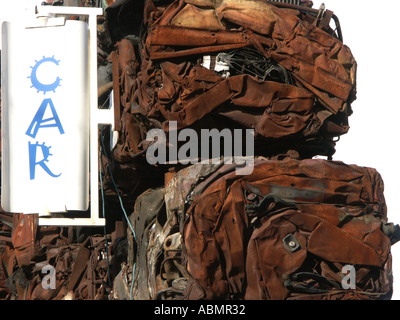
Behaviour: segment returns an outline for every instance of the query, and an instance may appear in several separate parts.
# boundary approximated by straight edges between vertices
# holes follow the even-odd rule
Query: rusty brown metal
[[[203,47],[192,49],[181,50],[177,52],[162,52],[162,47],[155,52],[150,50],[150,58],[153,60],[164,60],[173,59],[191,56],[196,55],[207,54],[215,52],[227,51],[240,48],[245,47],[250,45],[250,43],[243,42],[245,43],[231,44],[215,46]]]
[[[117,131],[121,131],[122,127],[121,126],[121,112],[120,108],[121,104],[120,99],[120,92],[119,85],[120,81],[118,59],[117,53],[114,50],[111,54],[112,63],[113,77],[113,93],[114,115],[114,122],[115,130]]]
[[[105,94],[110,92],[113,88],[113,82],[110,82],[98,88],[98,98],[102,97]]]
[[[107,0],[106,15],[99,20],[99,63],[112,69],[112,84],[106,75],[98,92],[101,99],[112,87],[114,96],[115,128],[120,134],[116,146],[111,150],[107,129],[98,133],[103,147],[101,156],[102,182],[99,186],[104,193],[107,226],[104,235],[93,235],[91,230],[59,227],[37,227],[37,216],[0,212],[0,299],[40,300],[161,299],[333,299],[390,299],[393,285],[390,247],[400,239],[400,228],[388,223],[382,178],[376,170],[331,161],[337,139],[349,131],[348,117],[352,114],[351,104],[356,99],[357,63],[349,48],[343,44],[339,20],[330,10],[312,8],[312,1],[302,1],[300,6],[265,0],[175,0],[159,1]],[[192,166],[179,163],[151,165],[146,161],[146,152],[152,143],[145,138],[151,129],[163,129],[169,148],[171,135],[187,128],[199,133],[203,129],[254,129],[254,172],[247,176],[236,175],[241,164],[196,164]],[[357,288],[350,290],[342,288],[342,269],[345,264],[354,265],[357,272]],[[41,284],[45,275],[41,271],[46,264],[56,269],[56,289],[45,289]],[[170,132],[170,121],[177,121],[177,132]],[[312,160],[315,155],[326,156],[328,160]],[[336,23],[336,31],[330,28],[331,19]]]
[[[257,128],[256,133],[266,138],[292,138],[302,132],[306,140],[320,130],[321,136],[332,137],[346,133],[349,128],[346,119],[351,112],[350,105],[355,98],[356,78],[356,62],[349,49],[339,40],[323,31],[332,16],[331,11],[326,11],[317,27],[308,21],[316,21],[314,16],[301,16],[297,10],[281,9],[262,1],[259,6],[239,0],[225,1],[214,4],[199,0],[187,1],[179,0],[166,7],[145,6],[145,19],[148,29],[143,45],[135,44],[135,51],[141,50],[141,68],[121,78],[120,85],[124,87],[121,98],[125,100],[121,104],[125,111],[121,112],[121,122],[130,122],[130,114],[140,113],[167,131],[168,121],[177,120],[179,130],[203,122],[218,106],[220,115],[248,128]],[[245,52],[241,48],[253,47],[270,67],[273,60],[285,68],[294,82],[267,84],[255,85],[259,76],[255,80],[242,74],[247,72],[235,71],[225,80],[212,70],[208,71],[201,63],[202,56],[209,55],[216,62],[220,53]],[[272,104],[281,102],[269,100],[270,104],[263,104],[264,118],[253,113],[253,107],[261,108],[255,101],[264,99],[254,91],[265,92],[264,98],[274,90],[277,97],[285,97],[278,92],[286,90],[291,85],[294,90],[305,89],[314,95],[318,104],[316,108],[303,109],[303,94],[298,96],[288,95],[293,101],[291,110],[299,113],[294,119],[292,112],[289,116],[291,120],[283,125]],[[138,131],[130,129],[129,147],[124,154],[139,154],[138,145],[146,146]],[[119,57],[120,71],[130,67],[130,61],[138,61],[137,54],[128,59]],[[304,7],[304,13],[318,14],[319,10]],[[230,65],[231,69],[246,69],[249,65]],[[332,152],[333,142],[324,141],[323,145],[331,144],[327,155]],[[234,98],[234,92],[240,92],[241,99]],[[128,40],[122,40],[119,46],[126,46]],[[337,128],[331,132],[321,132],[331,128]],[[122,129],[124,137],[128,137],[126,129]],[[195,28],[190,17],[195,17]],[[336,122],[335,117],[342,119]],[[291,121],[299,121],[296,125]],[[264,121],[268,119],[269,126]]]
[[[243,33],[238,31],[212,30],[207,30],[187,28],[165,25],[154,25],[151,29],[147,38],[147,42],[149,46],[157,45],[195,47],[216,46],[230,44],[235,44],[244,43],[248,41]]]
[[[269,299],[277,300],[302,298],[302,294],[309,297],[314,293],[319,295],[319,299],[330,299],[334,295],[347,293],[341,285],[341,278],[333,275],[341,270],[344,264],[360,266],[358,272],[365,272],[357,280],[357,289],[353,291],[353,299],[381,299],[391,294],[391,281],[380,272],[391,274],[390,240],[381,227],[387,224],[386,207],[383,195],[383,185],[381,177],[374,169],[349,166],[339,162],[329,162],[318,160],[299,161],[289,158],[282,161],[256,161],[252,175],[242,177],[230,172],[217,180],[197,196],[189,210],[182,235],[187,269],[192,277],[191,287],[186,288],[185,294],[187,299],[227,299],[231,297],[250,300]],[[368,291],[366,281],[369,277],[379,285]],[[284,240],[291,235],[293,251],[286,246]]]

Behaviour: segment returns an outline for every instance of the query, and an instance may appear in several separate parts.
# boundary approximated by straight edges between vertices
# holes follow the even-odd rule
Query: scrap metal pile
[[[332,161],[336,143],[349,129],[348,118],[352,113],[351,104],[356,98],[356,62],[349,48],[344,45],[338,18],[323,6],[313,10],[311,1],[221,0],[119,0],[107,6],[104,16],[98,19],[99,105],[107,105],[111,88],[117,115],[114,128],[120,134],[115,147],[109,145],[109,130],[99,131],[102,178],[98,189],[103,195],[107,228],[38,227],[36,215],[0,213],[0,299],[322,299],[390,299],[393,291],[391,246],[399,240],[399,228],[388,222],[382,179],[377,170]],[[250,175],[239,175],[236,171],[244,165],[236,163],[183,164],[170,159],[164,164],[150,165],[145,154],[154,142],[146,140],[147,133],[154,128],[166,132],[168,148],[183,146],[184,142],[171,139],[188,127],[198,133],[203,129],[236,130],[254,129],[254,169]],[[53,289],[42,285],[47,274],[41,271],[47,264],[55,268],[56,283]],[[345,288],[343,268],[350,265],[355,269],[355,288]],[[171,129],[171,121],[176,121],[176,129]],[[85,1],[87,6],[94,5],[94,1]],[[327,160],[312,158],[323,155]],[[198,148],[206,142],[199,139]]]

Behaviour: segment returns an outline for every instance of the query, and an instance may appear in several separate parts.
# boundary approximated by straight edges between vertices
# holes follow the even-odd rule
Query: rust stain
[[[133,1],[125,0],[106,0],[105,14],[98,22],[99,103],[112,88],[114,93],[115,127],[119,134],[116,146],[111,150],[108,134],[102,131],[99,136],[105,143],[108,157],[101,155],[107,226],[105,235],[92,235],[91,230],[59,227],[37,227],[37,216],[0,212],[0,299],[66,299],[279,299],[390,299],[393,285],[390,247],[400,239],[400,229],[387,221],[387,209],[383,193],[383,181],[377,170],[331,161],[338,138],[348,132],[352,101],[356,100],[357,63],[350,49],[344,45],[338,17],[324,6],[313,8],[312,1],[218,0]],[[145,155],[151,143],[146,140],[146,134],[153,128],[164,130],[169,144],[169,121],[177,121],[178,132],[183,129],[255,129],[255,159],[254,172],[247,176],[235,175],[238,164],[207,164],[190,166],[181,164],[148,165]],[[346,290],[341,286],[342,268],[349,263],[357,270],[357,289]],[[55,289],[44,289],[41,284],[45,274],[40,272],[46,264],[56,269]],[[129,218],[126,222],[114,185],[115,181]],[[316,155],[325,156],[328,160],[311,159]],[[83,1],[79,5],[92,6],[93,2]],[[136,234],[135,238],[127,224],[132,224]],[[336,27],[334,31],[330,26],[332,20]]]

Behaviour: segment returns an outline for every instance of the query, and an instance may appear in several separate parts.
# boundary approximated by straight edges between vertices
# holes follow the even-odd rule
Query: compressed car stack
[[[350,50],[343,42],[338,18],[323,6],[313,10],[311,1],[221,0],[119,0],[109,6],[98,23],[99,93],[108,92],[112,87],[114,107],[118,110],[114,129],[120,133],[116,145],[111,147],[107,129],[100,132],[102,179],[99,189],[103,193],[107,225],[105,235],[96,235],[97,229],[49,228],[37,227],[34,216],[2,214],[4,230],[0,284],[0,298],[9,299],[232,299],[391,299],[393,287],[391,247],[398,239],[398,227],[388,222],[382,179],[377,170],[331,161],[338,138],[349,131],[348,118],[352,113],[351,104],[356,98],[356,62]],[[219,161],[205,161],[194,156],[202,154],[202,146],[208,143],[200,132],[213,129],[226,130],[246,147],[246,131],[254,130],[252,169],[243,174],[244,163],[225,161],[228,156],[224,144],[219,145]],[[198,140],[189,161],[176,161],[169,152],[183,147],[188,140],[175,138],[188,129],[197,134]],[[148,138],[151,131],[165,134],[167,156],[164,163],[149,163],[148,153],[160,140]],[[57,277],[55,289],[43,289],[41,267],[47,264],[54,265]],[[99,97],[100,104],[107,103],[107,94]],[[314,158],[323,155],[327,160]]]

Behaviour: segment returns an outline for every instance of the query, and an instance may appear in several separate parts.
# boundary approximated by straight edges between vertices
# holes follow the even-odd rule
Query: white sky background
[[[400,30],[397,25],[399,19],[400,1],[396,0],[388,0],[384,2],[379,2],[372,0],[325,0],[325,6],[337,15],[341,24],[345,44],[349,46],[358,64],[357,81],[357,99],[352,105],[354,113],[349,119],[350,125],[349,134],[342,136],[337,145],[334,160],[340,160],[346,163],[376,168],[381,174],[385,184],[385,196],[388,208],[389,222],[400,224],[400,209],[396,204],[396,199],[400,198],[399,194],[400,170],[400,152],[396,149],[399,145],[400,131],[400,100],[396,97],[400,90]],[[392,247],[394,280],[394,290],[393,299],[400,300],[400,242]],[[318,7],[322,2],[314,1],[314,7]]]
[[[396,95],[400,92],[400,29],[397,25],[400,8],[400,0],[388,0],[384,2],[378,2],[374,0],[325,0],[326,8],[333,11],[339,18],[341,25],[345,44],[349,46],[358,63],[358,72],[357,99],[352,105],[354,113],[349,119],[351,128],[348,134],[343,136],[337,145],[334,160],[340,160],[346,163],[376,168],[382,175],[385,185],[385,195],[388,208],[389,221],[400,225],[399,209],[396,205],[396,201],[399,197],[400,168],[399,163],[400,152],[397,148],[400,136],[400,102]],[[4,20],[14,20],[24,15],[23,8],[29,3],[41,3],[41,0],[0,0],[0,22]],[[393,299],[400,300],[400,242],[392,247],[394,279],[395,277]],[[323,0],[314,0],[314,8],[318,8]]]

